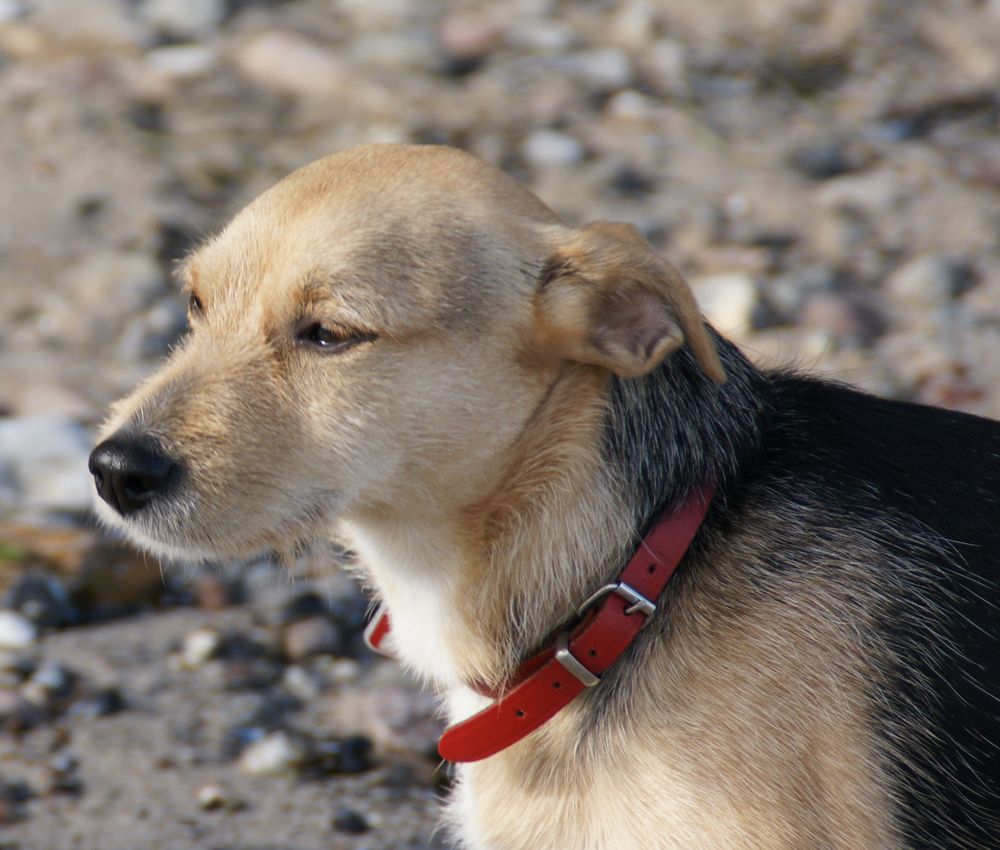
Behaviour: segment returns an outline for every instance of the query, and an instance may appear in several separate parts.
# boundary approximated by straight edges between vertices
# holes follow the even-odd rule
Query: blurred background
[[[464,147],[522,179],[570,223],[605,218],[632,221],[688,276],[708,316],[760,363],[808,369],[888,395],[1000,417],[1000,2],[996,0],[508,0],[494,3],[358,0],[0,0],[0,845],[12,848],[423,848],[447,845],[432,835],[435,797],[447,794],[448,778],[433,759],[434,707],[390,662],[375,661],[359,643],[365,600],[334,565],[348,556],[335,548],[289,570],[261,564],[165,568],[91,529],[86,456],[106,405],[155,367],[184,329],[184,310],[171,274],[176,261],[254,196],[296,167],[337,149],[372,141],[434,142]]]

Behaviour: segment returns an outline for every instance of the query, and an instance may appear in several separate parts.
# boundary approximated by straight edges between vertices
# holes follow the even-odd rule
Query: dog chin
[[[94,510],[100,523],[109,529],[122,535],[137,547],[165,560],[198,563],[225,560],[245,560],[266,555],[272,555],[283,561],[291,562],[295,556],[307,550],[313,542],[326,538],[322,531],[329,528],[332,522],[329,510],[318,510],[310,514],[308,518],[296,519],[282,525],[277,532],[256,535],[251,539],[244,537],[231,545],[215,543],[210,549],[182,539],[172,539],[140,519],[126,519],[97,497],[94,502]]]
[[[102,526],[124,537],[137,547],[164,560],[192,563],[215,561],[226,558],[234,558],[236,554],[219,550],[203,548],[186,542],[170,540],[141,526],[139,521],[126,519],[98,497],[94,501],[93,510]]]

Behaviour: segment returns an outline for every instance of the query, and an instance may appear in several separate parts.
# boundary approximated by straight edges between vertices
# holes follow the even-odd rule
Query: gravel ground
[[[605,218],[632,221],[688,275],[708,316],[761,363],[804,367],[888,395],[1000,417],[1000,1],[991,0],[627,0],[618,3],[541,0],[449,4],[422,0],[0,0],[0,587],[9,614],[0,613],[0,782],[0,846],[24,849],[430,847],[435,797],[448,791],[427,752],[436,732],[428,703],[389,662],[377,662],[357,646],[357,601],[335,567],[297,580],[261,565],[199,578],[183,568],[166,571],[88,530],[86,453],[106,405],[150,371],[183,331],[184,313],[172,276],[174,262],[255,195],[295,167],[336,149],[371,141],[439,142],[465,147],[521,178],[570,223]]]

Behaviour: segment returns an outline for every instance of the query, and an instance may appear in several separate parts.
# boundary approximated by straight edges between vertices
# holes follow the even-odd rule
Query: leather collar
[[[576,698],[585,689],[599,684],[601,675],[622,656],[654,613],[659,601],[704,520],[715,489],[710,484],[693,493],[680,507],[660,517],[616,580],[600,588],[580,606],[578,624],[560,633],[553,645],[524,663],[514,678],[515,685],[496,697],[493,703],[476,714],[446,729],[439,742],[439,754],[450,762],[475,762],[500,752],[536,730]],[[387,610],[381,606],[365,630],[365,639],[371,649],[386,654],[381,645],[392,630]]]

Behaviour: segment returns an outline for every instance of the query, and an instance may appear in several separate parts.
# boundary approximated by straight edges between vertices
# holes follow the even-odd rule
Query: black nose
[[[154,439],[146,437],[115,436],[99,444],[90,455],[88,467],[94,478],[98,493],[107,504],[123,515],[136,511],[160,495],[177,476],[181,467],[168,456]]]

